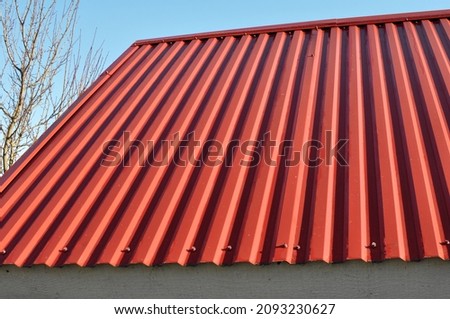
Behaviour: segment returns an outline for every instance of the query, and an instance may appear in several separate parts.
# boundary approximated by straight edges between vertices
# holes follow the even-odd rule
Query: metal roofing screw
[[[122,252],[126,252],[126,253],[131,251],[130,247],[127,247],[122,250],[120,251]]]
[[[196,247],[195,246],[191,246],[193,247],[186,249],[187,252],[195,252],[196,251]]]
[[[370,245],[366,245],[365,248],[376,248],[377,246],[376,242],[372,242]]]
[[[286,248],[289,246],[285,243],[280,243],[282,244],[276,245],[276,248]]]
[[[439,243],[442,245],[450,245],[450,240],[446,239],[443,241]]]
[[[4,255],[8,252],[4,249],[0,251],[1,254]]]
[[[301,246],[300,245],[296,245],[292,248],[295,250],[300,250],[301,248]]]
[[[221,249],[224,251],[231,251],[232,250],[232,246],[230,245],[227,246]]]
[[[58,251],[61,252],[67,252],[68,250],[68,248],[67,247],[63,247],[63,248]]]

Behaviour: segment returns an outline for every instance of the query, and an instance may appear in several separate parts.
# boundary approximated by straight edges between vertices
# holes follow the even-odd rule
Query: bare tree
[[[55,1],[37,0],[0,0],[0,35],[1,39],[0,60],[0,173],[1,176],[16,160],[70,104],[99,74],[105,62],[101,47],[95,48],[95,33],[85,54],[82,53],[80,32],[76,29],[79,4],[79,0],[74,0],[63,5]]]

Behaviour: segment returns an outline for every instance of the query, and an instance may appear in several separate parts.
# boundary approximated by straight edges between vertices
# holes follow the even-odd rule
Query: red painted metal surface
[[[114,265],[178,263],[182,265],[212,262],[220,265],[241,262],[260,264],[282,261],[296,263],[318,260],[337,262],[353,259],[376,261],[393,258],[419,260],[430,256],[449,260],[450,228],[450,39],[450,10],[431,12],[333,20],[218,32],[136,42],[110,67],[0,180],[0,264],[61,266],[66,264],[91,265],[106,263]]]

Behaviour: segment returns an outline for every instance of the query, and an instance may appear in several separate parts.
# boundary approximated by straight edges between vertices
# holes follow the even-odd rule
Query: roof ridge
[[[446,18],[450,17],[450,9],[392,14],[390,14],[343,18],[318,20],[281,24],[270,25],[255,27],[250,27],[206,32],[171,36],[154,38],[138,40],[132,44],[135,46],[146,45],[167,42],[184,41],[198,39],[204,39],[216,37],[237,36],[252,34],[268,33],[284,31],[290,31],[306,29],[323,28],[329,27],[361,25],[398,22],[416,20],[433,19]]]

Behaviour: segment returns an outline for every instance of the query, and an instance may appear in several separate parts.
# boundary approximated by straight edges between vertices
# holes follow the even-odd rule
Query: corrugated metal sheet
[[[256,264],[280,261],[299,263],[316,260],[338,262],[353,259],[376,261],[392,258],[416,261],[430,256],[449,260],[450,220],[450,62],[450,9],[445,11],[304,23],[141,41],[131,46],[37,143],[1,178],[0,264],[60,266],[74,263],[82,266],[108,263],[113,265],[178,263],[183,265],[210,262],[221,264],[248,262]],[[115,158],[112,151],[123,153],[122,161],[113,166],[100,165]],[[198,160],[185,164],[181,163],[188,158]],[[156,165],[165,157],[168,164]],[[288,162],[300,155],[300,162]],[[207,163],[207,155],[215,157]]]

